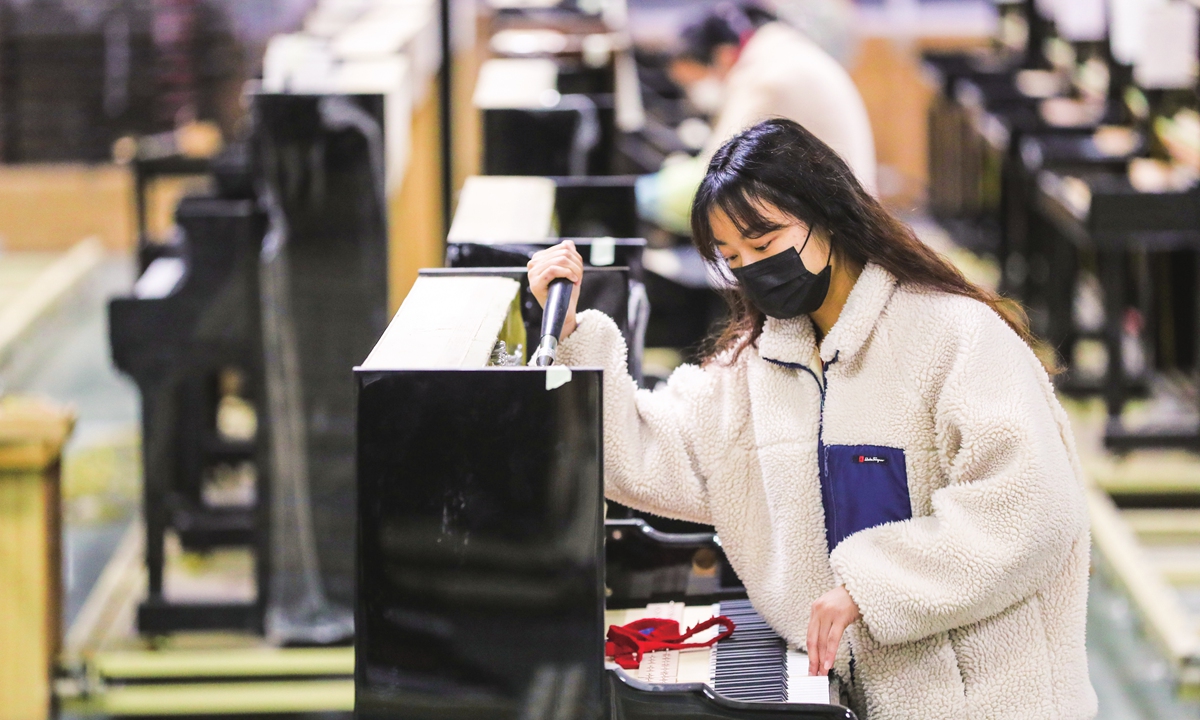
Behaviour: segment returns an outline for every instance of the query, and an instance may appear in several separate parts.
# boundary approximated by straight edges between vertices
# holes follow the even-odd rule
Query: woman
[[[1090,541],[1081,475],[1068,422],[1035,353],[1022,315],[991,293],[974,286],[880,207],[837,154],[791,120],[770,120],[735,136],[714,155],[693,206],[693,239],[706,259],[735,278],[731,322],[703,367],[680,367],[662,389],[640,392],[625,374],[625,349],[615,323],[595,310],[568,316],[559,361],[604,368],[605,459],[608,497],[645,511],[714,525],[758,612],[793,645],[807,648],[812,673],[833,675],[842,697],[862,718],[1091,718],[1097,709],[1083,649]],[[568,242],[535,255],[528,266],[531,285],[540,298],[553,277],[581,278],[582,261]]]
[[[683,47],[670,64],[670,73],[675,82],[685,88],[694,105],[715,117],[713,131],[697,158],[669,164],[657,173],[639,178],[637,189],[640,214],[665,229],[687,235],[687,213],[708,161],[718,148],[734,134],[770,117],[786,117],[798,122],[844,157],[862,185],[874,195],[876,182],[876,160],[873,136],[865,105],[851,77],[839,63],[805,35],[752,2],[724,3],[714,6],[703,18],[683,31]]]

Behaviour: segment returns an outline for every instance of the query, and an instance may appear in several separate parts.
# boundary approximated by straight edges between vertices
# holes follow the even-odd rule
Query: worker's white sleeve
[[[666,383],[653,391],[638,389],[626,368],[626,347],[616,324],[600,311],[590,310],[579,313],[577,329],[559,346],[559,362],[573,367],[599,367],[604,370],[603,389],[604,457],[606,496],[620,503],[658,515],[711,524],[707,486],[709,474],[726,444],[722,437],[737,432],[726,401],[738,369],[713,363],[703,368],[685,365],[677,369]]]

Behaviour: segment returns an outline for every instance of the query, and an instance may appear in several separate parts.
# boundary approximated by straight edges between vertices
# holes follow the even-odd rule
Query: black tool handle
[[[553,336],[557,341],[560,337],[567,313],[574,284],[567,278],[558,278],[551,281],[548,288],[541,329],[541,337]]]
[[[556,362],[558,342],[569,306],[573,285],[569,279],[557,278],[549,284],[542,322],[540,342],[530,364],[541,367],[552,365]]]

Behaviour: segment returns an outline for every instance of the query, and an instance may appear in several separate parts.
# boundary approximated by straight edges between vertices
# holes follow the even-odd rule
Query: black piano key
[[[753,677],[776,677],[784,675],[784,671],[775,667],[764,667],[761,665],[744,664],[739,666],[719,668],[715,673],[716,677],[739,675],[745,675]]]
[[[737,662],[727,659],[723,659],[719,668],[731,670],[741,668],[748,668],[762,671],[771,667],[775,663],[770,663],[774,656],[769,653],[763,653],[756,657],[750,657],[740,658]]]
[[[764,655],[758,662],[743,662],[736,664],[728,664],[723,663],[715,669],[717,673],[753,672],[763,675],[770,674],[781,674],[785,672],[785,669],[778,666],[779,664],[772,662],[773,658],[769,655]]]
[[[781,680],[781,675],[766,675],[748,672],[739,674],[721,674],[716,676],[715,679],[722,682],[727,681],[742,684],[759,684],[776,683]]]
[[[759,669],[749,668],[743,668],[738,670],[723,671],[714,675],[715,679],[736,679],[740,678],[749,682],[754,681],[768,682],[778,680],[783,674],[770,670],[763,672]]]
[[[786,646],[783,641],[758,614],[747,600],[722,602],[720,606],[720,613],[732,619],[736,626],[733,636],[715,645],[712,670],[713,689],[729,699],[757,702],[785,702],[787,694]]]

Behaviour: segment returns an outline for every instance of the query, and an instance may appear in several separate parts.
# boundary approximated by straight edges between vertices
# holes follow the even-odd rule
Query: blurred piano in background
[[[255,551],[258,588],[265,586],[267,540],[263,504],[263,470],[268,466],[264,443],[264,374],[259,307],[258,255],[267,220],[251,199],[191,196],[180,203],[175,216],[184,240],[178,255],[154,259],[135,284],[133,297],[113,299],[110,306],[110,339],[114,364],[137,382],[142,401],[144,500],[148,593],[138,612],[138,629],[157,634],[175,630],[227,628],[261,632],[265,596],[260,591],[252,601],[202,604],[170,602],[164,594],[165,541],[168,530],[174,530],[185,548],[207,549],[224,546],[248,546]],[[208,486],[248,464],[251,481],[239,502],[214,502]],[[242,422],[217,422],[223,402],[227,408],[235,398],[243,405]]]
[[[226,629],[265,633],[282,642],[337,643],[352,637],[354,517],[354,386],[347,370],[368,351],[387,323],[387,222],[384,196],[383,95],[259,93],[251,97],[252,129],[247,147],[218,156],[211,165],[215,195],[186,197],[176,209],[179,243],[145,256],[149,262],[131,297],[114,299],[109,312],[114,364],[137,381],[143,402],[144,504],[149,592],[139,611],[137,628],[144,633]],[[252,551],[252,578],[239,597],[223,588],[196,601],[179,597],[164,585],[171,536],[188,552],[238,546]]]

